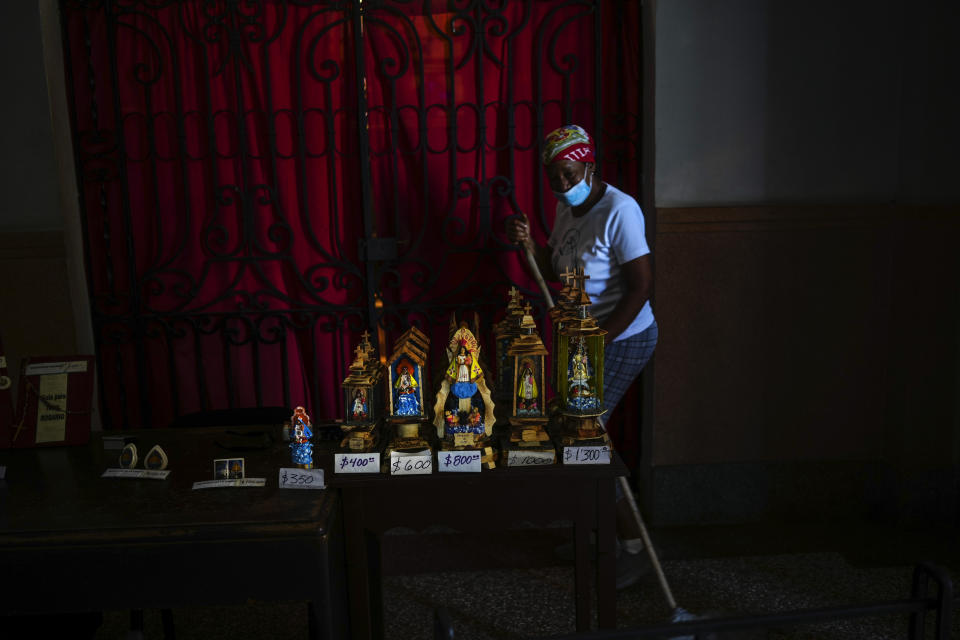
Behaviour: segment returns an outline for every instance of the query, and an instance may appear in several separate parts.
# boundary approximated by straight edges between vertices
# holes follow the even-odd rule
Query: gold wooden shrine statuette
[[[603,408],[603,362],[606,331],[600,328],[589,312],[590,299],[582,285],[587,278],[582,269],[576,269],[572,279],[576,282],[572,288],[566,312],[558,314],[557,347],[554,356],[554,375],[559,402],[559,419],[561,431],[561,443],[566,446],[602,444],[610,442],[599,418],[606,412]],[[576,309],[575,313],[569,313],[571,307]]]
[[[377,446],[379,439],[379,424],[382,419],[384,395],[383,384],[383,368],[369,340],[369,332],[364,332],[360,343],[354,351],[355,357],[349,368],[349,374],[342,383],[346,410],[346,416],[341,428],[345,436],[340,444],[341,451],[362,453],[373,451]]]
[[[429,421],[425,404],[424,389],[428,387],[426,376],[426,366],[429,360],[429,338],[416,327],[411,327],[399,337],[387,362],[387,418],[393,427],[392,437],[384,458],[389,459],[390,450],[405,451],[431,449],[429,444],[421,431],[421,426]]]
[[[519,290],[515,287],[511,287],[509,294],[509,300],[504,318],[499,322],[495,324],[493,330],[496,349],[496,378],[494,388],[494,394],[497,404],[503,403],[509,407],[511,401],[511,392],[513,388],[513,379],[514,375],[513,360],[507,353],[512,341],[523,333],[520,326],[524,316],[523,302]]]
[[[548,352],[536,330],[536,325],[530,312],[531,308],[527,305],[520,325],[522,333],[512,341],[507,351],[510,361],[510,367],[513,372],[512,381],[512,408],[510,420],[511,430],[509,441],[511,448],[532,449],[547,451],[554,451],[546,430],[547,414],[544,404],[548,383],[546,379],[545,358]]]
[[[448,365],[436,397],[434,422],[442,450],[482,450],[481,464],[485,468],[493,468],[495,464],[493,449],[489,442],[495,420],[494,413],[494,404],[479,361],[480,346],[466,322],[461,322],[458,328],[452,331],[447,349]]]

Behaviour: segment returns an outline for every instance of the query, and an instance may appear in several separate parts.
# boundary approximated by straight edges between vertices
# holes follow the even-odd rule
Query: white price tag
[[[444,472],[481,472],[481,451],[477,450],[471,451],[454,451],[450,452],[442,451],[438,451],[438,461],[439,471]]]
[[[334,473],[379,473],[380,469],[380,452],[373,453],[337,453],[334,457]]]
[[[324,469],[317,469],[281,468],[279,472],[278,486],[282,489],[324,489]]]
[[[529,451],[517,450],[508,450],[507,462],[507,466],[530,466],[549,465],[554,463],[555,459],[555,455],[554,451],[539,451],[533,450]]]
[[[240,479],[227,479],[204,481],[195,482],[192,487],[194,490],[211,488],[232,487],[264,487],[266,482],[265,478],[242,478]]]
[[[609,446],[604,445],[602,446],[596,446],[564,447],[563,454],[563,460],[564,464],[608,464],[611,462]]]
[[[429,449],[416,452],[404,452],[392,451],[390,457],[390,475],[414,475],[431,474],[433,470],[432,455]]]
[[[124,469],[126,468],[112,468],[104,471],[101,478],[118,478],[141,479],[152,479],[161,480],[166,479],[171,470]]]

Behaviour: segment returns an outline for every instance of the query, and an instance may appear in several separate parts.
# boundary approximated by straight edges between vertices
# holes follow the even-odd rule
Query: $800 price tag
[[[611,460],[610,457],[610,448],[607,446],[589,446],[571,447],[564,447],[563,464],[609,464]]]
[[[447,472],[481,472],[481,451],[463,451],[449,452],[439,451],[438,458],[439,470]]]
[[[414,475],[431,474],[433,471],[432,456],[430,450],[426,450],[422,452],[411,453],[391,452],[390,461],[390,475]]]
[[[380,452],[359,454],[351,453],[337,453],[334,457],[334,469],[335,473],[379,473],[380,469]]]
[[[279,471],[278,486],[282,489],[324,489],[324,469],[316,469],[281,468]]]

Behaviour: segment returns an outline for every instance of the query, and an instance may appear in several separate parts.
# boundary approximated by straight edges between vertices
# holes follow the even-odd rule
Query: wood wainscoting
[[[644,439],[644,499],[656,522],[738,521],[788,513],[801,517],[819,492],[828,503],[843,495],[834,512],[876,510],[915,513],[907,487],[919,477],[936,478],[931,510],[956,519],[958,499],[956,470],[960,461],[960,250],[960,206],[879,205],[658,208],[655,239],[655,309],[660,331],[652,384],[653,420]],[[798,491],[771,491],[770,482],[797,487]]]

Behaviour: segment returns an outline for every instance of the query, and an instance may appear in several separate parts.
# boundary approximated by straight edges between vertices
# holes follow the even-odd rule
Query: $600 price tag
[[[316,469],[281,468],[279,472],[278,487],[284,489],[324,489],[324,469]]]
[[[334,469],[335,473],[379,473],[380,469],[380,452],[375,453],[365,453],[361,454],[347,453],[341,453],[335,454],[334,465]]]
[[[390,461],[390,471],[391,475],[412,475],[431,474],[433,470],[431,451],[427,450],[423,452],[413,453],[407,453],[391,452]]]
[[[607,446],[591,446],[571,447],[569,446],[564,448],[564,453],[563,460],[564,464],[610,464],[610,448]]]
[[[450,472],[481,472],[481,451],[467,451],[447,452],[439,451],[438,456],[439,470]]]

